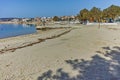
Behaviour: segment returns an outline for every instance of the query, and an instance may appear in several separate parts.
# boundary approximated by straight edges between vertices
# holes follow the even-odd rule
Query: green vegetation
[[[115,17],[120,16],[120,6],[111,5],[111,6],[106,9],[103,10],[103,14],[105,18],[110,18],[114,19]]]
[[[87,20],[91,22],[104,22],[107,20],[105,19],[110,19],[114,20],[116,17],[120,16],[120,6],[112,5],[111,6],[103,10],[100,10],[100,8],[94,7],[90,10],[84,9],[81,10],[77,16],[77,18],[81,21],[86,21]]]
[[[54,16],[53,19],[53,21],[59,21],[59,17],[58,16]]]
[[[88,20],[90,16],[90,14],[88,10],[86,9],[82,9],[84,10],[81,10],[77,17],[79,17],[77,18],[83,21]]]

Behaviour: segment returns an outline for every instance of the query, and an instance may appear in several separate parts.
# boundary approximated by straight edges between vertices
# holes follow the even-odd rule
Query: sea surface
[[[29,34],[36,33],[36,29],[34,25],[27,25],[23,24],[25,25],[19,24],[0,24],[0,38],[5,38],[12,37],[16,36]]]

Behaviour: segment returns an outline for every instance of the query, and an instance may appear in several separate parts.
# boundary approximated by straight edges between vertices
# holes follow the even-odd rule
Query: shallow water
[[[5,38],[17,36],[22,35],[35,33],[36,31],[36,29],[34,25],[29,25],[15,24],[0,24],[0,38]]]

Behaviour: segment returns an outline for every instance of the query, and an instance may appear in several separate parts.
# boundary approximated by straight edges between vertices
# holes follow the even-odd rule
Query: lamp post
[[[70,18],[68,16],[68,27],[70,27]]]

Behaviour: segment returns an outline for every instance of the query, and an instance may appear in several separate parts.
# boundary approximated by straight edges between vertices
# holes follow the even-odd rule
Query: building
[[[116,18],[115,17],[115,22],[119,22],[120,24],[120,16]]]

